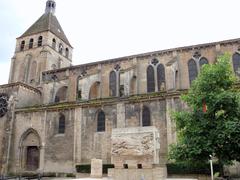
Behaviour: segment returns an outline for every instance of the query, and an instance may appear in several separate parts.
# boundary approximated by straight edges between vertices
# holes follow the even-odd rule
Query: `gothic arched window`
[[[43,37],[41,36],[39,36],[38,41],[38,47],[42,46]]]
[[[153,66],[149,65],[147,69],[147,92],[154,92],[155,90],[155,81],[154,74],[154,70]]]
[[[66,86],[61,87],[59,90],[58,90],[56,94],[54,102],[55,100],[56,104],[58,102],[66,101],[67,99],[67,93],[68,87]]]
[[[188,67],[189,77],[190,85],[194,79],[195,80],[198,74],[197,66],[196,62],[192,59],[191,58],[188,62]]]
[[[89,99],[96,99],[100,97],[100,82],[98,81],[94,83],[93,83],[90,89],[89,94]]]
[[[160,90],[165,89],[165,69],[163,64],[159,64],[157,67],[157,73],[158,87],[158,91],[162,91]]]
[[[98,113],[97,120],[97,132],[101,132],[105,131],[105,114],[102,110]]]
[[[117,82],[116,84],[117,80],[117,76],[115,71],[111,71],[109,77],[109,84],[110,96],[117,96]]]
[[[56,41],[54,37],[52,40],[52,48],[55,49],[56,49]]]
[[[142,126],[151,126],[151,124],[150,111],[148,107],[144,106],[142,112]]]
[[[69,49],[67,47],[65,50],[65,55],[68,59],[69,55]]]
[[[235,74],[238,74],[236,75],[240,76],[240,72],[238,72],[240,67],[240,54],[236,53],[235,53],[232,58],[233,63],[233,67]]]
[[[136,80],[137,82],[136,77],[135,75],[131,78],[130,85],[130,95],[136,94]]]
[[[7,112],[8,110],[8,98],[7,94],[0,93],[0,118],[4,116]]]
[[[204,64],[208,64],[208,60],[204,57],[203,57],[199,60],[199,64],[201,68]]]
[[[81,78],[81,76],[78,76],[76,80],[77,82],[76,83],[77,85],[76,90],[77,96],[77,100],[80,100],[82,97],[82,92],[81,88],[79,84],[79,82]]]
[[[25,46],[25,41],[21,41],[20,50],[21,51],[23,51]]]
[[[59,47],[59,53],[62,54],[63,52],[63,46],[60,42]]]
[[[58,129],[58,133],[60,134],[64,134],[65,132],[65,117],[62,113],[59,118],[59,122],[58,126],[59,124]]]
[[[31,38],[29,42],[29,49],[33,48],[33,45],[34,39]]]
[[[37,62],[35,61],[34,60],[31,64],[30,74],[29,75],[30,79],[30,83],[32,81],[33,83],[32,79],[33,80],[35,81],[37,69]]]

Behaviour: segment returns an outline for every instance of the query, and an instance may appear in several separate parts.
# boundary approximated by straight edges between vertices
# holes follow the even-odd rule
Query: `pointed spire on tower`
[[[45,14],[52,13],[54,16],[56,7],[56,2],[53,0],[48,0],[46,3]]]

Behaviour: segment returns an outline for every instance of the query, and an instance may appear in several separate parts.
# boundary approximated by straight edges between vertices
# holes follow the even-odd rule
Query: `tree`
[[[177,161],[198,162],[207,162],[210,154],[217,158],[219,165],[229,164],[234,160],[240,161],[240,95],[239,91],[236,87],[237,80],[232,70],[230,62],[230,54],[225,54],[220,56],[215,64],[207,64],[203,66],[199,75],[192,85],[187,94],[180,97],[188,105],[189,109],[187,110],[173,113],[173,118],[176,122],[178,134],[178,140],[177,144],[172,145],[170,151],[170,159],[173,159]],[[205,112],[203,105],[207,107]]]

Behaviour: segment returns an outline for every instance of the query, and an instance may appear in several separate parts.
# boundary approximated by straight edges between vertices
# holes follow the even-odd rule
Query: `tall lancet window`
[[[233,63],[233,67],[234,71],[236,74],[236,75],[240,76],[240,54],[236,53],[235,53],[232,58]]]
[[[165,69],[163,64],[159,64],[157,67],[157,73],[158,87],[158,91],[164,90],[165,88]]]
[[[105,131],[105,114],[102,110],[98,113],[97,120],[97,132],[101,132]]]
[[[201,68],[204,64],[208,64],[208,60],[204,57],[203,57],[199,60],[199,64]]]
[[[142,116],[142,126],[151,126],[151,124],[150,111],[148,107],[144,106],[143,105]]]
[[[58,126],[58,133],[60,134],[64,134],[65,132],[65,116],[62,114],[60,114]]]
[[[109,86],[110,96],[114,96],[113,97],[117,96],[117,81],[116,83],[117,79],[117,76],[115,71],[111,71],[109,77]]]
[[[147,69],[147,92],[155,92],[155,81],[154,74],[154,70],[153,66],[149,65]]]
[[[191,58],[188,62],[188,67],[189,77],[190,85],[194,79],[195,80],[198,74],[197,66],[196,62],[192,59]]]

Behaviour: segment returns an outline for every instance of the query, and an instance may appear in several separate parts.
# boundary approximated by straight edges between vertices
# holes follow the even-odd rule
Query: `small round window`
[[[4,116],[6,114],[8,105],[8,96],[5,94],[0,94],[0,118]]]

